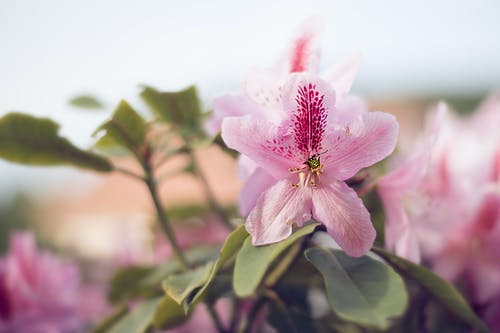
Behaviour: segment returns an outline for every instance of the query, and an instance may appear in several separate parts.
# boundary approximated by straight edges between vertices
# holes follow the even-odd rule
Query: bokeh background
[[[253,66],[271,66],[286,46],[299,23],[310,16],[321,15],[325,23],[321,68],[325,68],[360,50],[365,55],[352,91],[366,96],[374,108],[397,113],[411,141],[411,132],[418,126],[422,111],[439,99],[445,99],[461,111],[470,109],[491,90],[500,87],[500,46],[498,42],[500,2],[454,0],[408,2],[396,1],[235,1],[223,0],[201,1],[128,1],[0,0],[0,115],[13,111],[23,111],[34,115],[51,117],[61,123],[61,133],[83,148],[94,142],[90,134],[109,114],[121,98],[127,99],[142,112],[147,110],[137,97],[140,84],[148,84],[164,90],[176,90],[195,83],[208,110],[213,97],[239,89],[246,71]],[[99,176],[68,168],[38,168],[21,166],[0,160],[0,245],[4,249],[7,231],[16,226],[32,225],[61,247],[91,258],[113,256],[125,238],[132,248],[148,237],[143,227],[150,204],[143,186],[121,176]],[[200,157],[219,201],[228,206],[234,201],[238,191],[235,164],[218,150],[200,151]],[[166,183],[163,196],[168,208],[190,201],[202,201],[197,183],[188,177],[180,176]],[[103,111],[80,110],[67,104],[71,98],[81,94],[95,95],[106,105]]]

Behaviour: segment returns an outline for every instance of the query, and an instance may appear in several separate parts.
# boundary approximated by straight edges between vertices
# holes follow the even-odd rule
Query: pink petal
[[[243,181],[246,181],[258,167],[255,162],[245,155],[239,155],[237,160],[238,174],[238,178]]]
[[[325,171],[330,173],[340,180],[344,180],[353,176],[362,168],[370,166],[386,157],[394,150],[397,140],[399,126],[394,116],[386,113],[378,112],[368,112],[363,114],[345,128],[338,128],[329,132],[324,141],[323,148],[326,152],[323,158],[323,163],[325,167]]]
[[[289,176],[288,169],[297,166],[295,159],[293,138],[291,134],[283,133],[281,129],[269,122],[257,119],[251,116],[246,116],[242,117],[228,117],[223,120],[221,135],[224,141],[228,147],[234,149],[247,156],[264,169],[276,178],[279,179]]]
[[[351,88],[353,82],[357,73],[358,67],[362,57],[362,53],[358,53],[350,56],[347,60],[340,64],[335,65],[324,74],[323,77],[326,81],[330,82],[334,89],[338,100],[342,100],[349,92]]]
[[[306,71],[316,73],[318,69],[320,57],[320,38],[324,27],[323,20],[319,17],[312,17],[302,23],[297,31],[285,57],[282,61],[287,65],[287,72],[304,72]]]
[[[362,98],[353,95],[349,95],[341,100],[336,100],[336,112],[329,115],[329,123],[333,126],[339,126],[344,127],[348,125],[364,113],[368,112],[368,107],[366,103]]]
[[[244,185],[240,193],[239,202],[239,211],[242,216],[247,216],[251,210],[255,207],[258,199],[264,191],[271,187],[277,180],[273,177],[262,168],[257,168],[247,180]]]
[[[373,244],[376,234],[371,222],[369,213],[356,193],[343,182],[334,180],[323,181],[322,185],[312,191],[313,213],[313,218],[325,225],[329,234],[349,256],[361,256],[367,253]]]
[[[462,246],[457,247],[451,247],[447,249],[439,255],[433,258],[433,270],[440,276],[448,281],[453,282],[461,275],[466,268],[468,263],[469,258],[468,254],[464,251]]]
[[[213,113],[209,119],[205,123],[205,130],[209,135],[214,136],[220,132],[222,122],[225,117],[236,116],[241,116],[249,114],[253,114],[257,117],[264,117],[264,113],[259,106],[247,97],[236,95],[228,95],[216,98],[213,102]]]
[[[283,106],[285,111],[291,118],[291,127],[293,131],[296,153],[300,153],[300,159],[302,162],[308,159],[311,153],[319,153],[323,150],[322,143],[327,125],[328,115],[335,112],[335,94],[328,83],[315,76],[308,74],[297,74],[291,76],[284,89]]]
[[[475,290],[477,301],[484,303],[494,299],[500,295],[500,265],[498,259],[495,261],[488,261],[476,262],[472,264],[473,268],[471,270],[473,275],[475,279]]]
[[[282,179],[276,183],[260,196],[255,206],[249,215],[246,221],[246,229],[252,236],[252,242],[254,246],[263,245],[277,242],[287,238],[291,234],[293,223],[301,225],[311,217],[310,210],[311,206],[309,192],[299,188],[295,188],[291,186],[292,182],[288,179]]]
[[[395,242],[395,247],[394,245],[395,253],[399,256],[405,258],[416,263],[420,263],[421,257],[420,247],[418,241],[417,237],[415,233],[412,229],[410,224],[405,224],[403,229],[399,235],[398,239]],[[387,243],[387,237],[386,241]]]
[[[282,117],[281,105],[282,103],[282,94],[283,84],[286,78],[287,73],[283,73],[275,69],[260,69],[254,68],[248,72],[243,83],[244,86],[245,94],[261,108],[264,110],[268,119],[274,121]]]

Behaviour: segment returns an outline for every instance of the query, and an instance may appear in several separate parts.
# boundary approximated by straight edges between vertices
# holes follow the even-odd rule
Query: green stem
[[[142,176],[134,172],[127,169],[116,166],[114,166],[113,169],[117,172],[121,173],[128,176],[141,181],[145,181],[145,178]]]
[[[226,329],[224,327],[220,318],[218,314],[215,310],[212,305],[208,304],[206,304],[206,305],[208,312],[214,323],[218,332],[221,333],[227,333]]]
[[[222,207],[218,204],[206,178],[203,173],[200,169],[195,156],[192,150],[189,150],[189,156],[190,156],[193,168],[200,181],[209,205],[211,209],[217,213],[221,219],[223,223],[229,230],[233,230],[235,227],[230,221],[226,213]]]
[[[188,261],[183,252],[179,246],[172,227],[170,221],[161,204],[159,198],[156,183],[153,176],[152,171],[150,164],[146,160],[143,164],[145,175],[145,182],[147,186],[153,201],[158,216],[158,220],[169,241],[175,255],[184,269],[188,269],[189,265]]]

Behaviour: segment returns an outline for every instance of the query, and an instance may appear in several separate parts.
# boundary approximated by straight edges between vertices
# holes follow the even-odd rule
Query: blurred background
[[[87,147],[93,143],[91,132],[104,121],[121,98],[127,99],[139,110],[147,110],[138,99],[139,84],[148,84],[163,90],[176,90],[195,83],[208,110],[213,97],[240,89],[242,79],[250,66],[270,67],[285,48],[297,26],[305,19],[314,15],[323,15],[326,30],[323,36],[321,70],[338,62],[351,53],[362,51],[364,58],[352,90],[365,96],[374,108],[396,113],[410,133],[420,117],[418,112],[439,99],[447,100],[460,109],[469,110],[490,91],[500,86],[500,46],[498,42],[500,2],[455,0],[407,2],[393,0],[382,3],[371,1],[231,1],[227,0],[199,1],[128,1],[0,0],[0,116],[13,110],[52,118],[61,123],[61,133],[80,146]],[[6,233],[11,227],[31,224],[57,226],[57,233],[51,235],[60,245],[90,257],[114,256],[116,249],[114,244],[130,235],[142,238],[144,214],[151,207],[143,185],[118,175],[102,177],[68,168],[36,168],[17,165],[0,160],[0,241],[4,250]],[[200,155],[217,198],[224,204],[234,203],[238,190],[235,163],[218,151],[207,151]],[[180,189],[174,194],[165,189],[163,198],[168,205],[182,204],[183,200],[204,200],[191,194],[198,192],[196,182],[181,176],[164,187]],[[68,104],[71,97],[87,93],[97,97],[105,104],[105,111],[80,110]]]

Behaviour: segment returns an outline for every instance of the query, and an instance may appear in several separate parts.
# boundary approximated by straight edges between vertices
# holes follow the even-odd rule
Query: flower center
[[[319,154],[314,154],[306,160],[301,167],[294,168],[290,168],[289,171],[293,173],[299,173],[299,182],[292,184],[292,187],[298,188],[299,187],[303,187],[305,188],[310,185],[314,188],[319,184],[320,176],[322,175],[323,165],[321,164]]]

